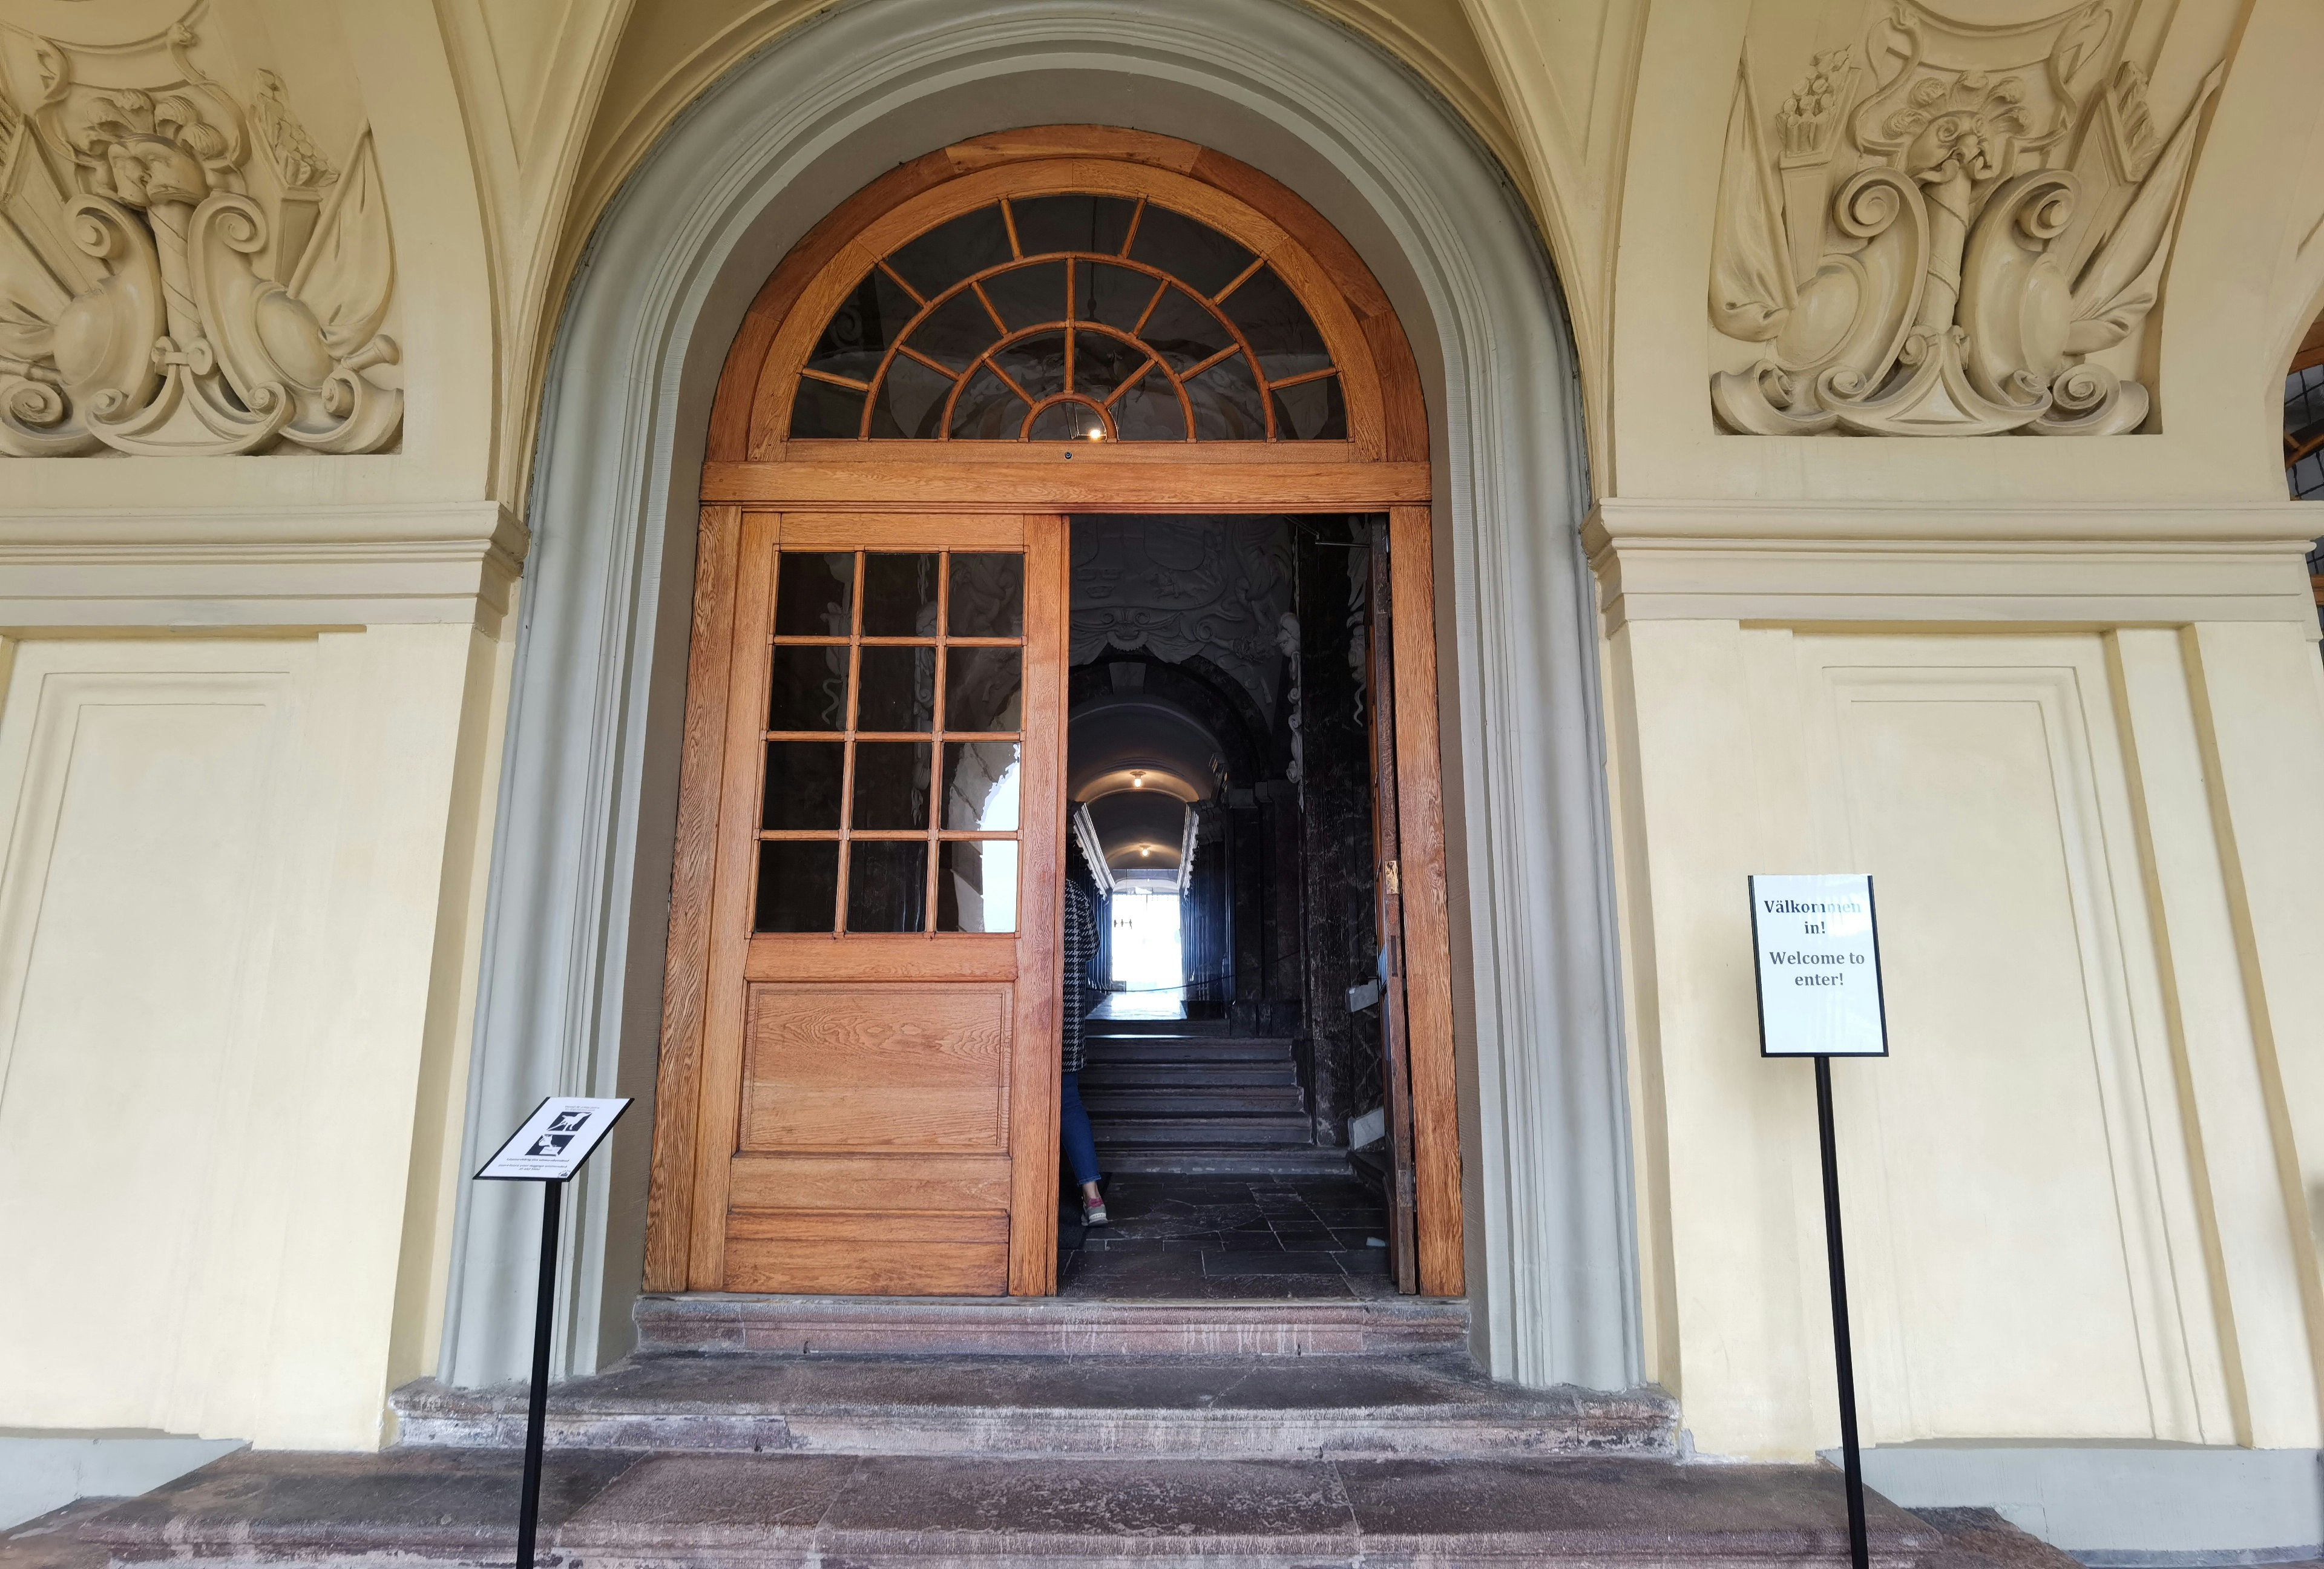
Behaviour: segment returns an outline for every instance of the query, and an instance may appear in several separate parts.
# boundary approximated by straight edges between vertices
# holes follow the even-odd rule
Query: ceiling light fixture
[[[1133,788],[1143,789],[1145,784],[1145,771],[1141,770],[1134,770],[1130,771]]]

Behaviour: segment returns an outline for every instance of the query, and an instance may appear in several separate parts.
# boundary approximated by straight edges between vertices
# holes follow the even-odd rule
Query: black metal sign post
[[[537,1181],[543,1188],[542,1223],[527,1424],[518,1520],[516,1569],[534,1569],[544,1456],[546,1406],[556,1303],[557,1261],[561,1232],[561,1195],[565,1185],[631,1104],[630,1100],[553,1097],[545,1100],[476,1175],[476,1180]]]
[[[1829,1054],[1814,1057],[1823,1198],[1847,1510],[1853,1569],[1868,1569],[1868,1550],[1846,1284]]]
[[[1832,1057],[1886,1057],[1887,1048],[1872,879],[1865,874],[1756,875],[1749,878],[1762,1056],[1813,1058],[1821,1177],[1847,1514],[1852,1569],[1868,1569],[1868,1547],[1846,1279],[1831,1073]]]
[[[543,1199],[539,1279],[518,1529],[516,1569],[534,1569],[540,1494],[545,1443],[546,1402],[556,1298],[556,1263],[560,1236],[562,1179],[541,1180]]]

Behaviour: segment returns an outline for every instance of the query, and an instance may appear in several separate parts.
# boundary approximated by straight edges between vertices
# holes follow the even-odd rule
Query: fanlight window
[[[1070,192],[1007,200],[956,217],[913,239],[874,264],[836,310],[809,355],[796,389],[790,427],[792,438],[1135,441],[1346,439],[1346,412],[1339,377],[1321,332],[1280,274],[1242,245],[1203,223],[1145,199]]]

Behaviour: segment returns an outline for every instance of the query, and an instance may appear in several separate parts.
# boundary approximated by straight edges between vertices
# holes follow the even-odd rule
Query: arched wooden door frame
[[[1397,821],[1414,1131],[1413,1172],[1420,1290],[1443,1297],[1463,1292],[1463,1240],[1435,652],[1427,423],[1416,365],[1387,295],[1350,245],[1298,195],[1249,165],[1187,141],[1103,127],[1065,126],[1012,131],[956,143],[898,168],[841,204],[785,257],[754,299],[724,363],[710,421],[705,462],[649,1202],[644,1288],[650,1292],[689,1288],[712,908],[739,563],[746,514],[771,512],[1385,512],[1397,602],[1424,609],[1398,623],[1392,653],[1398,701],[1396,732]],[[1339,366],[1347,410],[1347,440],[1104,443],[793,439],[788,435],[798,369],[840,297],[893,244],[1001,196],[1072,190],[1148,198],[1213,226],[1277,269],[1309,310]]]

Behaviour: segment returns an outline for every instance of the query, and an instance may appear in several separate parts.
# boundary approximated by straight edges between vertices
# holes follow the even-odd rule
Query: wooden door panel
[[[1009,1288],[1009,1216],[1001,1212],[979,1216],[945,1214],[801,1215],[775,1212],[738,1212],[733,1219],[727,1243],[727,1290],[789,1293],[886,1295],[1000,1295]]]
[[[1055,1278],[1057,928],[1061,891],[1065,552],[1060,518],[748,513],[742,517],[721,773],[688,1282],[697,1289],[875,1294],[1046,1293]]]
[[[862,1210],[899,1178],[898,1157],[877,1154],[740,1154],[732,1160],[729,1199],[735,1212],[784,1210],[816,1213]],[[1005,1154],[987,1156],[931,1155],[911,1157],[908,1176],[914,1204],[928,1211],[1007,1214],[1010,1202],[1010,1162]]]
[[[922,937],[854,936],[845,945],[827,943],[806,946],[784,939],[761,937],[752,940],[742,960],[744,978],[751,982],[788,982],[876,980],[907,972],[922,980],[1013,981],[1019,977],[1019,938],[1013,935],[947,934],[942,946],[931,946]]]
[[[744,1152],[826,1149],[1006,1152],[1012,988],[1005,986],[753,986],[748,1010],[741,1149]]]

